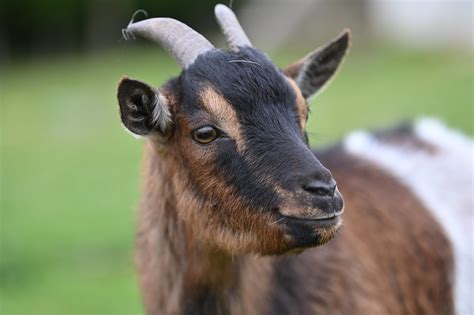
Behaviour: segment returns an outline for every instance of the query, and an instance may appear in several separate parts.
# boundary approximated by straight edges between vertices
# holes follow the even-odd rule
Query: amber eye
[[[215,127],[209,126],[204,126],[197,129],[196,129],[192,132],[192,136],[194,140],[202,144],[207,144],[213,141],[219,136],[218,132]]]

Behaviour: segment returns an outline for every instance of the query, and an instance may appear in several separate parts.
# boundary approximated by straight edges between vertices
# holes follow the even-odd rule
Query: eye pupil
[[[204,126],[193,131],[193,136],[194,140],[202,144],[206,144],[211,142],[215,140],[218,136],[217,132],[215,128],[211,126]]]

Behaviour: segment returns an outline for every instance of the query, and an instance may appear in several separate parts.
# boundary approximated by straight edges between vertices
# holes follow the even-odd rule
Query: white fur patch
[[[157,96],[153,105],[153,109],[151,117],[151,121],[154,127],[158,128],[163,131],[167,129],[172,123],[171,114],[169,110],[168,103],[167,99],[162,95],[158,91]],[[130,130],[122,123],[122,125],[128,133],[132,135],[135,139],[144,139],[146,136],[139,135],[134,133]],[[146,135],[149,136],[154,136],[152,135]],[[137,105],[132,105],[135,106]]]
[[[427,118],[418,120],[414,126],[414,136],[436,148],[435,153],[412,147],[386,143],[370,134],[365,132],[356,132],[351,134],[346,138],[344,143],[346,150],[350,153],[368,160],[383,168],[396,177],[414,193],[434,215],[444,228],[453,245],[455,257],[455,303],[456,313],[460,315],[474,314],[474,260],[473,256],[474,242],[474,144],[473,140],[455,131],[449,129],[438,120]]]
[[[161,130],[166,130],[172,122],[171,119],[171,114],[168,107],[168,102],[166,98],[160,93],[157,93],[157,96],[156,101],[153,108],[152,117],[152,121],[153,125],[157,127]]]

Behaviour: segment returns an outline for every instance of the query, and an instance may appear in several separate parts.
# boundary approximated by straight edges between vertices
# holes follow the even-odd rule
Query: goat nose
[[[336,183],[334,179],[330,179],[329,181],[313,180],[308,181],[308,182],[303,185],[303,189],[313,194],[323,197],[334,197],[336,187]]]

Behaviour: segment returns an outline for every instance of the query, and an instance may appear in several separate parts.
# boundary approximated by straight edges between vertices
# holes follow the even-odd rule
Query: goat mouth
[[[332,228],[337,225],[341,223],[342,217],[341,219],[342,212],[334,213],[326,216],[313,218],[302,218],[289,216],[281,214],[282,218],[282,223],[294,225],[302,225],[317,228]]]

